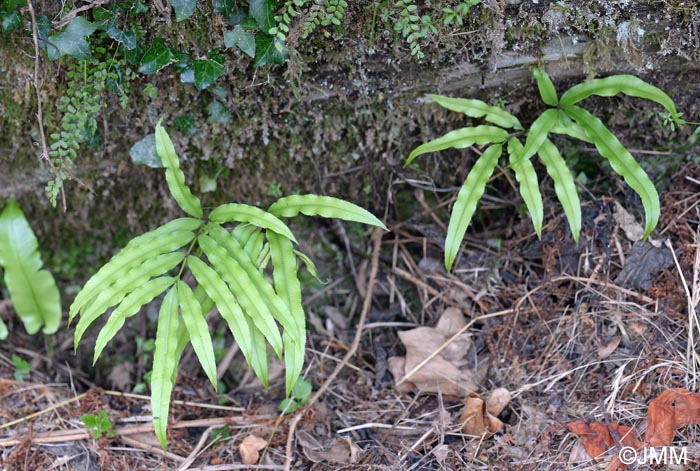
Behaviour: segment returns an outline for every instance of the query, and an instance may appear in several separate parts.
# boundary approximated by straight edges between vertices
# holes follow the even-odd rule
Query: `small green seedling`
[[[619,75],[588,81],[572,87],[559,97],[550,78],[544,70],[535,69],[533,73],[543,102],[549,107],[525,130],[517,118],[500,107],[491,106],[479,100],[430,95],[433,101],[444,108],[474,118],[481,118],[490,124],[458,129],[423,144],[412,151],[405,162],[407,166],[419,155],[451,148],[462,149],[478,145],[488,145],[472,168],[458,194],[451,213],[445,244],[445,266],[449,272],[454,263],[467,228],[504,149],[509,157],[509,165],[520,187],[520,193],[528,209],[536,234],[541,237],[544,212],[537,174],[530,159],[537,154],[553,182],[555,192],[562,206],[574,239],[578,242],[582,222],[581,207],[574,179],[553,141],[549,139],[549,134],[560,134],[594,145],[598,152],[640,197],[646,216],[645,238],[656,228],[660,213],[660,203],[656,189],[646,173],[630,153],[599,119],[580,106],[580,102],[591,96],[611,97],[621,93],[650,100],[662,106],[668,112],[662,115],[665,125],[686,124],[681,118],[671,98],[661,90],[631,75]]]
[[[12,357],[12,361],[15,367],[15,371],[14,376],[18,383],[23,383],[25,376],[28,376],[30,373],[30,364],[24,359],[13,353]]]
[[[82,415],[80,419],[83,422],[87,429],[91,431],[93,438],[97,439],[103,436],[110,438],[114,438],[117,435],[107,414],[103,409],[97,415],[91,414]]]
[[[280,412],[287,414],[293,413],[304,405],[309,402],[311,394],[312,388],[311,382],[304,378],[300,378],[292,389],[292,397],[284,399],[280,404],[279,407]]]

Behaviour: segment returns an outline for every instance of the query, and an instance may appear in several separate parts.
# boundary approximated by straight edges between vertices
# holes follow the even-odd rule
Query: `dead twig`
[[[57,30],[61,29],[80,13],[86,11],[93,9],[111,2],[111,0],[97,0],[95,1],[72,10],[62,17],[60,21],[55,26]]]
[[[31,0],[27,0],[27,4],[30,14],[32,26],[32,36],[35,53],[35,58],[33,78],[33,84],[37,99],[37,117],[40,136],[40,143],[42,147],[42,159],[46,160],[53,174],[60,179],[60,176],[51,159],[49,154],[43,123],[43,111],[39,79],[40,55],[38,40],[38,34],[35,11]],[[62,183],[60,189],[64,213],[67,209],[65,190]]]

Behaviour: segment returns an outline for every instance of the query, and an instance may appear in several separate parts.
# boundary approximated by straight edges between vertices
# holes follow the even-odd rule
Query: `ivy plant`
[[[601,120],[580,106],[580,102],[593,95],[611,97],[621,93],[654,101],[664,107],[668,114],[662,115],[668,124],[683,123],[672,99],[661,90],[631,75],[617,75],[585,82],[572,87],[559,97],[548,74],[543,69],[535,69],[533,73],[542,101],[549,106],[525,131],[519,120],[502,108],[491,106],[479,100],[430,95],[433,101],[444,108],[474,118],[481,118],[491,124],[457,129],[419,146],[411,152],[406,161],[407,166],[419,155],[451,148],[462,149],[477,145],[488,145],[472,168],[459,192],[452,209],[445,244],[445,267],[450,270],[459,251],[460,245],[480,199],[505,147],[509,158],[509,166],[514,173],[537,235],[541,236],[544,212],[537,174],[530,158],[537,154],[553,181],[555,192],[562,206],[574,239],[578,242],[581,225],[581,206],[573,177],[555,144],[549,138],[549,134],[561,134],[595,145],[598,152],[640,197],[646,214],[645,237],[649,236],[657,224],[660,212],[659,197],[654,185],[640,165]]]
[[[288,397],[302,370],[305,347],[305,321],[298,270],[297,257],[307,264],[311,261],[295,249],[296,238],[282,218],[296,217],[300,214],[348,220],[385,228],[381,221],[367,211],[349,202],[331,197],[307,194],[281,197],[266,210],[240,203],[223,204],[205,215],[199,199],[188,187],[171,139],[159,122],[155,130],[156,151],[162,162],[168,187],[177,204],[188,215],[169,222],[132,240],[85,283],[70,307],[70,321],[80,314],[74,338],[76,348],[90,325],[112,307],[111,313],[96,340],[94,355],[95,362],[107,344],[123,326],[127,318],[138,313],[142,306],[163,295],[158,318],[151,382],[151,404],[155,432],[164,450],[171,392],[175,382],[180,357],[186,345],[191,343],[202,368],[216,390],[217,383],[214,350],[205,315],[216,305],[249,365],[264,385],[268,384],[267,344],[284,361],[286,369],[286,392]],[[183,280],[187,269],[193,276],[197,286],[192,287]],[[271,280],[263,274],[271,263]]]
[[[0,215],[0,267],[4,269],[4,278],[15,312],[22,321],[27,331],[31,336],[43,328],[43,333],[47,335],[53,334],[58,330],[61,318],[61,307],[59,290],[51,273],[43,268],[38,248],[38,242],[21,209],[15,199],[11,199]],[[8,329],[0,318],[0,341],[8,336]]]

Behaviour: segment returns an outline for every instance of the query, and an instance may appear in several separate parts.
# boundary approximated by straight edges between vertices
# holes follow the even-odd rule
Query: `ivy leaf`
[[[65,55],[69,55],[82,60],[88,60],[92,59],[89,45],[85,38],[93,33],[98,27],[81,16],[76,16],[68,25],[64,32],[48,37],[48,56],[50,60],[55,60]]]
[[[256,58],[254,63],[255,67],[261,67],[270,63],[279,65],[283,65],[288,53],[285,45],[277,39],[267,35],[262,35],[260,34],[255,37],[256,54],[255,55]],[[282,47],[281,52],[278,48],[277,45]]]
[[[237,47],[246,54],[252,58],[255,58],[256,43],[255,36],[251,33],[244,31],[240,26],[236,26],[233,31],[224,31],[224,44],[226,48]]]
[[[0,15],[2,18],[2,28],[3,32],[9,32],[15,29],[23,27],[23,21],[20,13],[16,10],[8,14],[4,15],[4,14]]]
[[[194,83],[197,89],[202,90],[207,88],[215,82],[220,77],[225,73],[225,68],[218,62],[211,60],[193,60],[194,79]]]
[[[155,134],[148,134],[145,138],[134,144],[130,150],[130,156],[132,161],[137,165],[145,165],[151,168],[163,168],[164,166],[156,150],[156,145]]]
[[[138,72],[145,74],[152,74],[162,69],[172,63],[176,61],[176,57],[170,49],[165,46],[165,40],[162,38],[155,38],[152,43],[151,46],[141,59],[138,70]]]
[[[191,114],[185,114],[175,117],[173,122],[176,129],[181,132],[184,136],[188,137],[194,135],[197,131],[197,129],[194,118]]]
[[[128,31],[124,31],[114,26],[112,26],[105,30],[108,36],[124,46],[127,50],[131,50],[135,49],[137,45],[135,32]]]
[[[230,119],[230,114],[223,104],[217,100],[213,100],[207,107],[207,111],[209,116],[206,122],[213,123],[227,123]]]
[[[274,18],[274,14],[277,2],[273,0],[250,0],[249,5],[249,13],[255,20],[260,29],[264,32],[267,32],[276,25]]]
[[[197,0],[170,0],[169,2],[175,13],[177,23],[178,22],[183,21],[191,16],[194,12],[196,6]]]

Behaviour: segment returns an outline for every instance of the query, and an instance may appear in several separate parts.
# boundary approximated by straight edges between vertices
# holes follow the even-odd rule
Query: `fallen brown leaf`
[[[608,342],[604,344],[600,344],[598,347],[598,356],[600,359],[604,359],[608,357],[616,350],[620,343],[622,337],[618,336]]]
[[[700,424],[700,393],[693,393],[681,388],[675,388],[666,390],[651,402],[648,407],[648,425],[646,433],[646,445],[651,446],[671,446],[677,429],[690,425]]]
[[[588,454],[596,460],[600,460],[603,454],[608,450],[617,445],[616,441],[611,434],[610,430],[617,434],[621,445],[638,449],[642,447],[642,443],[637,438],[634,429],[616,424],[610,424],[610,428],[606,423],[600,422],[592,422],[588,423],[583,420],[577,420],[566,425],[567,429],[580,437]]]
[[[242,460],[245,465],[251,465],[256,463],[259,459],[259,451],[263,449],[267,445],[267,441],[255,435],[251,434],[244,438],[239,447],[239,451]]]
[[[480,436],[484,434],[492,435],[504,427],[504,423],[497,417],[509,403],[511,398],[510,394],[505,388],[498,388],[492,392],[488,400],[484,401],[477,393],[471,393],[464,401],[464,406],[460,419],[463,432],[469,435]]]
[[[411,373],[407,380],[402,383],[400,391],[420,389],[425,392],[432,392],[454,397],[464,397],[477,388],[478,379],[482,373],[473,369],[465,368],[469,363],[466,357],[472,345],[469,333],[464,333],[448,343],[448,340],[467,324],[461,309],[449,308],[442,315],[436,327],[418,327],[398,334],[406,350],[406,357],[393,357],[389,359],[389,367],[396,381],[403,379],[406,374]],[[412,374],[413,369],[429,358],[431,359]]]

